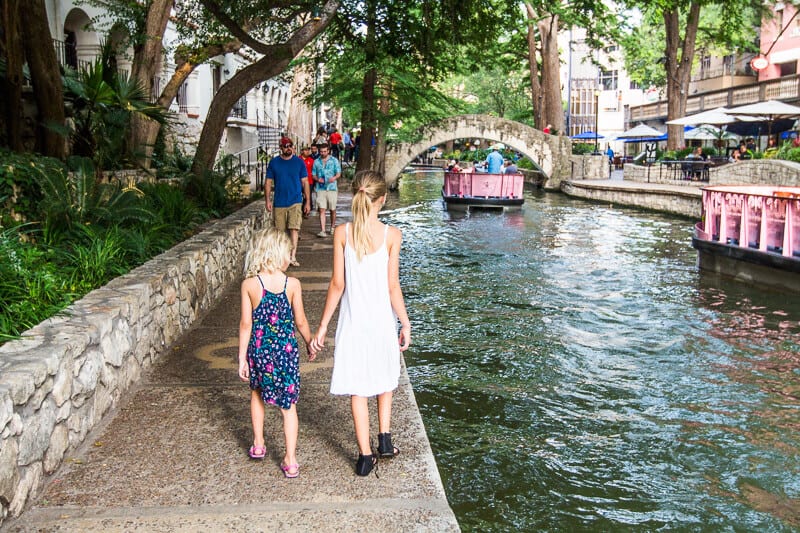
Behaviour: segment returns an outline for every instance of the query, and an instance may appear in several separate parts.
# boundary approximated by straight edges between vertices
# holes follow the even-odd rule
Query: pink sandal
[[[299,476],[299,470],[300,466],[296,463],[294,464],[286,465],[282,463],[281,468],[286,478],[295,478]]]
[[[252,445],[249,450],[249,457],[252,459],[263,459],[266,455],[266,447],[262,446]]]

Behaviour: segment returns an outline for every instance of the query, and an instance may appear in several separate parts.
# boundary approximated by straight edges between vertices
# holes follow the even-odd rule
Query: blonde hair
[[[353,179],[352,186],[353,197],[352,202],[353,228],[353,246],[359,259],[368,254],[372,246],[372,239],[367,224],[372,204],[386,194],[387,189],[385,179],[381,173],[370,170],[363,170],[356,173]]]
[[[262,271],[273,273],[280,270],[289,260],[291,256],[291,241],[285,232],[272,227],[267,229],[263,229],[255,232],[252,238],[250,247],[247,253],[245,261],[245,278],[253,277]]]

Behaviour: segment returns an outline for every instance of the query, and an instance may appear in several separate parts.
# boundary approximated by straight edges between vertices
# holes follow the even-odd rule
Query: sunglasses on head
[[[282,144],[281,146],[282,148],[293,147],[293,144],[289,143],[291,144]]]

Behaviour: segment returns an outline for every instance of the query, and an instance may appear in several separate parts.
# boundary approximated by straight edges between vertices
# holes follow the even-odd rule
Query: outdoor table
[[[685,159],[683,160],[663,160],[659,161],[659,179],[666,177],[675,180],[690,180],[709,181],[709,171],[710,167],[715,166],[714,162],[709,160],[693,159]]]

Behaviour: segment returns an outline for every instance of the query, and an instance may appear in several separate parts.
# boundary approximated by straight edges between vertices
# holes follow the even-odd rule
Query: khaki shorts
[[[328,210],[335,211],[337,203],[338,197],[338,191],[334,190],[316,190],[317,198],[317,206],[319,210]]]
[[[301,228],[302,220],[302,204],[298,203],[284,208],[274,207],[274,222],[277,229],[284,231],[288,229],[298,230]]]

